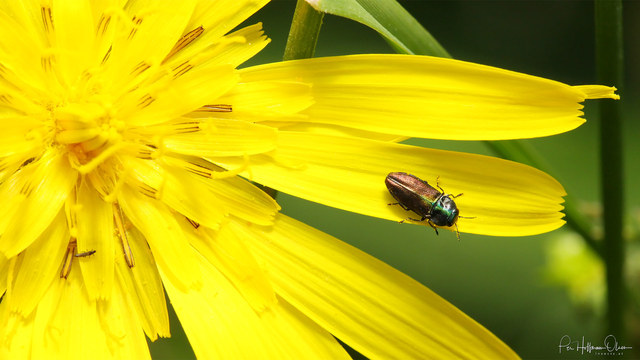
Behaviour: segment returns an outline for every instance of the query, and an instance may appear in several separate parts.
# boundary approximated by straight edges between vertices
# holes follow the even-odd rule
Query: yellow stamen
[[[213,104],[209,105],[205,105],[195,110],[195,111],[202,112],[232,112],[232,105],[230,104]]]
[[[70,157],[72,167],[73,167],[81,174],[86,174],[94,170],[102,163],[118,151],[130,145],[124,142],[120,142],[109,147],[103,151],[97,156],[93,158],[85,164],[80,164],[76,156]]]
[[[189,223],[196,229],[198,229],[200,226],[200,224],[195,221],[190,219],[191,218],[186,218]]]
[[[174,47],[163,60],[160,64],[163,64],[169,59],[182,49],[184,48],[200,36],[204,31],[204,27],[200,26],[194,29],[187,33],[178,40]]]
[[[129,244],[124,223],[122,211],[117,202],[113,202],[114,219],[119,239],[120,238],[123,250],[125,261],[131,269],[135,264],[133,256],[132,251]]]
[[[45,32],[52,33],[54,29],[54,27],[52,15],[52,9],[49,7],[43,7],[45,6],[41,7],[41,16]]]
[[[71,270],[72,263],[77,244],[75,238],[72,238],[72,239],[69,243],[64,257],[63,264],[60,275],[60,278],[62,278],[66,279],[68,276]]]

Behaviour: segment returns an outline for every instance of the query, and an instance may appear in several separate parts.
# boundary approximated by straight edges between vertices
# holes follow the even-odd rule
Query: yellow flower
[[[417,282],[356,249],[281,214],[277,203],[246,179],[334,207],[395,220],[405,217],[404,210],[386,205],[392,200],[384,186],[384,177],[390,171],[406,171],[432,181],[436,176],[449,193],[465,192],[458,202],[461,210],[460,231],[500,235],[526,235],[561,227],[563,188],[549,176],[525,166],[488,157],[417,148],[396,143],[410,136],[452,139],[496,139],[541,136],[569,130],[582,124],[579,102],[587,98],[614,97],[613,89],[599,86],[572,87],[552,81],[463,62],[418,56],[368,55],[306,60],[235,69],[268,44],[259,24],[228,33],[267,1],[255,0],[185,1],[7,1],[0,3],[0,249],[0,359],[149,358],[145,337],[170,336],[164,294],[166,290],[198,358],[347,358],[332,334],[370,358],[516,357],[508,347],[480,325]]]

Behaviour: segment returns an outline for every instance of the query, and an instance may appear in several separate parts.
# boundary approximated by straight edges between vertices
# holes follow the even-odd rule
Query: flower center
[[[55,142],[60,145],[67,147],[71,163],[80,166],[85,166],[93,161],[97,161],[111,149],[122,142],[122,132],[124,128],[124,123],[116,118],[107,106],[95,103],[70,103],[56,108],[52,111],[56,129]]]

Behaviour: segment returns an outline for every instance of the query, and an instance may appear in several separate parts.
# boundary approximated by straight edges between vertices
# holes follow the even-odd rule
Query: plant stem
[[[307,58],[313,57],[323,19],[324,14],[315,10],[305,0],[298,0],[291,25],[283,58],[283,60],[289,60]]]
[[[624,216],[622,126],[620,103],[613,101],[602,101],[600,105],[600,148],[601,178],[604,230],[604,258],[606,269],[607,293],[607,313],[608,319],[607,332],[614,335],[619,339],[624,337],[624,323],[625,293],[623,280],[625,260],[623,236],[622,232]],[[622,23],[622,0],[595,0],[595,10],[597,82],[604,84],[612,84],[622,88],[623,74],[622,64],[623,56]]]
[[[320,32],[320,26],[322,26],[322,18],[324,14],[317,11],[303,0],[298,0],[289,31],[289,35],[282,59],[287,60],[304,59],[312,57],[316,50],[316,46]],[[257,184],[261,189],[275,199],[278,195],[278,191],[269,187]]]
[[[283,57],[283,60],[292,60],[313,57],[323,19],[324,14],[315,10],[304,0],[298,0],[296,5]],[[277,190],[258,184],[261,189],[275,199],[278,193]]]

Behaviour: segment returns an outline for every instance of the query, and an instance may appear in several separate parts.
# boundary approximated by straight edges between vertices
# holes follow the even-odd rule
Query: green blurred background
[[[558,347],[562,335],[569,335],[574,341],[583,337],[595,345],[602,342],[604,335],[602,314],[573,304],[565,288],[552,285],[543,277],[548,246],[572,231],[566,226],[549,234],[517,238],[502,238],[463,234],[459,243],[453,233],[443,231],[439,237],[429,228],[371,218],[315,204],[280,193],[278,199],[284,213],[335,236],[379,258],[421,282],[486,327],[508,344],[523,358],[565,358],[586,359],[603,357],[572,352],[559,354]],[[549,78],[575,85],[595,83],[593,5],[591,1],[414,1],[400,2],[455,58],[504,68]],[[558,178],[576,198],[586,203],[596,203],[600,198],[598,146],[599,121],[594,110],[599,101],[591,101],[586,108],[587,123],[572,132],[542,139],[528,140],[546,157]],[[629,221],[638,228],[640,190],[638,186],[640,175],[636,154],[640,154],[638,111],[640,40],[640,1],[625,1],[624,5],[626,80],[625,88],[620,92],[625,108],[626,197]],[[393,53],[392,49],[373,31],[358,23],[326,15],[315,56],[341,55],[359,53]],[[252,65],[281,60],[295,4],[293,0],[275,0],[248,20],[246,24],[261,22],[272,43],[247,65]],[[172,338],[158,340],[150,345],[153,359],[193,359],[194,355],[174,315],[172,319]],[[414,145],[492,155],[484,143],[421,140],[411,140]],[[634,346],[634,350],[625,352],[624,358],[640,357],[639,339],[628,339],[620,345]],[[637,324],[630,313],[628,323]]]

